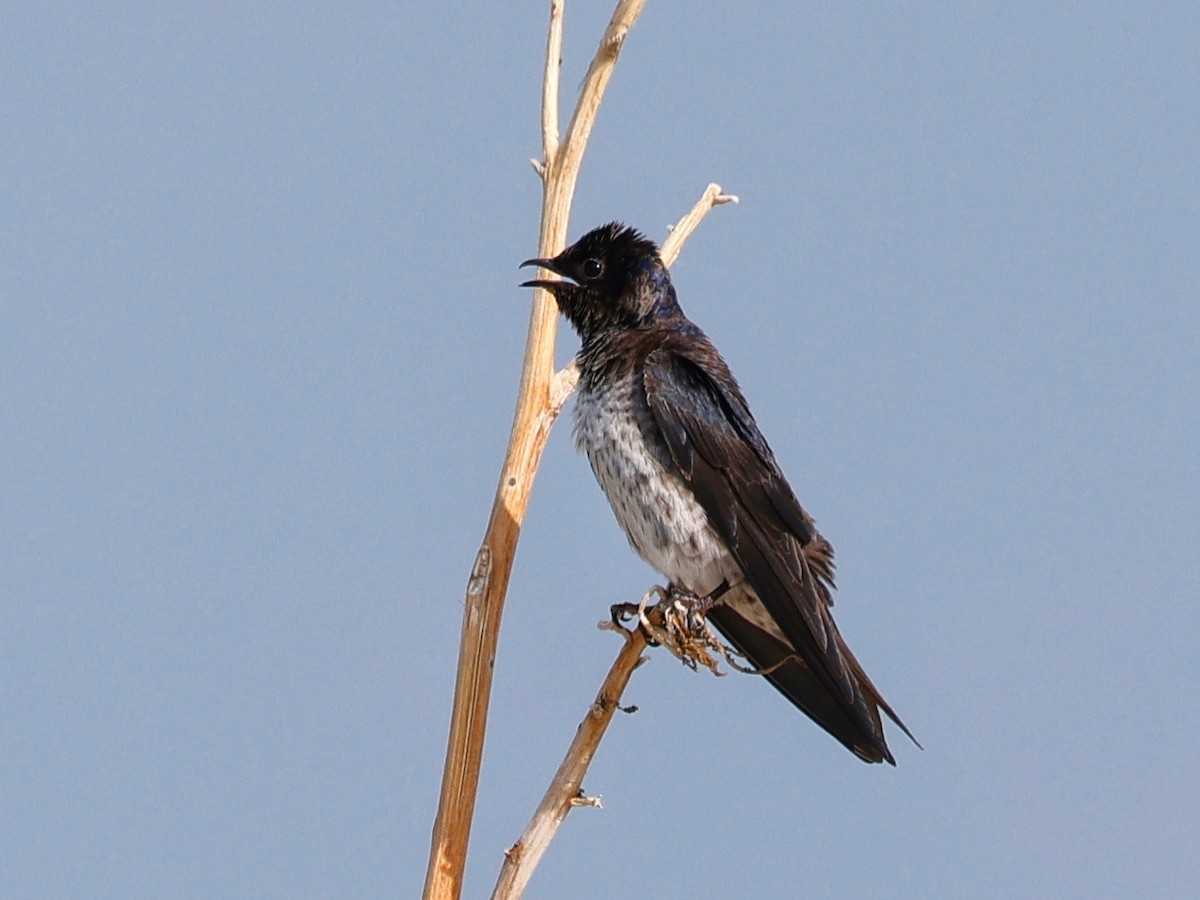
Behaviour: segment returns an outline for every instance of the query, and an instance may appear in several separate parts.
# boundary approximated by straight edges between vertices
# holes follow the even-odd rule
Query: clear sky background
[[[660,650],[637,675],[585,786],[606,808],[573,812],[534,879],[528,897],[1137,898],[1200,895],[1199,663],[1200,453],[1200,6],[1194,3],[651,3],[625,48],[584,164],[570,234],[618,217],[659,239],[712,180],[743,200],[708,217],[673,270],[683,306],[725,352],[796,491],[839,551],[838,621],[859,658],[927,749],[890,732],[899,767],[864,766],[754,677],[693,675]],[[0,895],[8,897],[416,897],[422,883],[441,770],[465,582],[485,524],[510,424],[530,298],[516,264],[538,250],[538,110],[547,2],[499,4],[10,4],[0,19]],[[507,607],[466,895],[486,896],[619,646],[594,626],[613,602],[635,600],[657,577],[629,551],[564,422],[554,432],[532,498]],[[568,2],[565,91],[576,89],[611,6]],[[577,346],[564,330],[560,361]]]

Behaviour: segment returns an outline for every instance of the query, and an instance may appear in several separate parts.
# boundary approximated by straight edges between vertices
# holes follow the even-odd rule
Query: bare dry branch
[[[543,161],[553,160],[557,155],[559,143],[558,117],[559,105],[559,89],[562,60],[563,22],[563,8],[564,0],[551,0],[545,67],[543,83],[542,110]],[[544,178],[545,172],[544,166],[538,173]]]
[[[579,99],[570,122],[561,163],[563,167],[577,173],[581,164],[583,155],[597,112],[626,36],[643,9],[645,0],[619,0],[585,76]]]
[[[426,900],[456,900],[460,896],[480,771],[495,654],[503,608],[516,547],[535,476],[550,429],[579,377],[574,364],[555,374],[553,364],[557,309],[549,292],[535,290],[514,422],[489,520],[466,590],[458,669],[441,793],[423,895]],[[538,254],[551,257],[565,244],[572,199],[586,144],[607,85],[626,36],[644,6],[644,0],[620,0],[588,70],[564,140],[560,141],[558,118],[564,0],[551,0],[541,112],[543,159],[530,161],[543,183],[543,205]],[[672,261],[683,241],[712,206],[731,201],[713,184],[664,245],[664,260]],[[611,700],[614,709],[628,674]],[[587,802],[575,791],[572,803]]]
[[[640,628],[629,631],[618,629],[625,636],[626,642],[611,667],[596,697],[580,725],[563,761],[529,824],[517,842],[506,853],[506,858],[492,895],[492,900],[513,900],[521,897],[532,875],[559,826],[570,810],[582,802],[582,781],[598,746],[620,703],[620,699],[633,672],[644,660],[641,652],[648,646]]]
[[[534,295],[514,422],[489,520],[466,591],[458,669],[445,765],[423,896],[428,900],[456,900],[460,896],[480,771],[495,654],[502,612],[519,533],[540,459],[551,427],[569,390],[561,380],[555,391],[554,350],[557,310],[549,293],[538,289]],[[557,130],[559,71],[561,63],[563,0],[551,0],[541,118],[544,159],[538,169],[543,181],[543,208],[539,239],[539,255],[553,255],[565,242],[571,202],[585,145],[625,35],[636,20],[645,0],[620,1],[591,66],[564,145],[558,143]]]
[[[553,144],[554,156],[547,154],[543,162],[545,172],[542,227],[539,242],[539,256],[553,256],[564,246],[573,196],[584,153],[600,105],[626,36],[635,23],[646,0],[619,0],[586,74],[565,138],[559,144],[545,139],[547,122],[557,123],[557,111],[549,113],[543,107],[543,132],[544,152]],[[561,49],[561,34],[548,40],[548,50],[558,50],[558,56],[547,59],[546,74],[554,79],[553,88],[543,89],[543,104],[557,99]],[[563,0],[552,0],[551,30],[562,27],[561,7]],[[544,303],[551,303],[548,292],[536,291]],[[553,19],[556,9],[560,14]]]
[[[554,409],[559,411],[575,390],[580,374],[577,361],[573,360],[565,367],[555,374],[551,389],[551,404]]]
[[[735,195],[726,195],[720,185],[711,182],[692,209],[675,224],[666,240],[661,245],[660,255],[665,265],[669,267],[675,262],[683,245],[703,219],[715,206],[730,203],[739,203],[739,198]]]
[[[599,800],[583,795],[582,782],[615,711],[619,708],[622,695],[635,669],[647,659],[641,653],[647,646],[647,634],[667,648],[688,667],[696,671],[701,665],[717,676],[721,674],[712,650],[722,655],[726,652],[703,617],[658,586],[644,594],[640,604],[614,608],[614,615],[627,609],[636,624],[629,631],[612,622],[601,622],[599,627],[617,631],[625,637],[626,643],[617,656],[542,800],[522,835],[508,851],[491,900],[519,900],[559,827],[571,809],[581,805],[600,806]],[[653,598],[659,598],[658,604],[650,605]]]

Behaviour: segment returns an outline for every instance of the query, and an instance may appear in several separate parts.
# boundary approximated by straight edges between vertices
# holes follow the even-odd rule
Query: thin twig
[[[557,155],[559,138],[558,123],[559,97],[559,89],[562,60],[563,26],[563,0],[551,0],[544,77],[541,115],[543,147],[543,160],[551,160]]]
[[[506,853],[506,858],[492,895],[492,900],[514,900],[521,897],[535,869],[562,821],[571,809],[580,805],[599,805],[599,801],[582,795],[582,782],[599,743],[619,706],[621,697],[633,672],[645,660],[641,655],[647,644],[641,630],[626,631],[619,629],[625,636],[625,643],[611,667],[594,701],[590,707],[548,789],[521,838]]]
[[[519,900],[559,827],[571,809],[581,805],[602,806],[597,798],[586,797],[582,789],[582,782],[616,710],[635,711],[636,707],[624,708],[620,706],[621,697],[635,669],[648,658],[641,655],[648,644],[647,635],[652,635],[655,642],[663,645],[693,671],[703,666],[715,675],[721,675],[711,651],[726,653],[704,617],[693,613],[661,587],[652,587],[636,606],[614,607],[614,620],[599,623],[601,628],[618,631],[627,640],[617,656],[542,800],[520,838],[505,854],[505,859],[491,900]],[[633,629],[627,630],[616,623],[623,621],[626,611],[635,622]],[[653,598],[659,598],[658,604],[649,605]]]
[[[739,203],[739,198],[735,195],[724,194],[722,187],[715,183],[710,183],[692,209],[677,222],[661,246],[660,255],[665,265],[669,267],[675,262],[683,245],[703,219],[715,206],[730,203]]]
[[[585,76],[578,102],[568,128],[561,165],[568,170],[578,172],[597,112],[626,36],[643,9],[645,0],[619,0]]]
[[[577,385],[580,375],[577,360],[573,360],[556,374],[551,387],[551,405],[559,411],[573,393]]]

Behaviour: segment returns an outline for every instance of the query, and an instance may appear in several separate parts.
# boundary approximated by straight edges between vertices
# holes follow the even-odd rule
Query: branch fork
[[[535,290],[513,426],[485,534],[468,580],[446,759],[423,896],[427,900],[456,900],[461,896],[468,843],[478,785],[499,628],[515,552],[535,476],[552,425],[575,388],[579,372],[574,363],[555,373],[554,354],[558,310],[549,291]],[[565,245],[572,199],[584,151],[603,96],[626,37],[641,13],[645,0],[619,0],[586,74],[564,139],[559,136],[559,87],[562,58],[564,0],[551,0],[542,96],[541,125],[543,159],[530,161],[543,184],[543,203],[537,256],[553,256]],[[554,828],[574,805],[600,805],[583,795],[579,786],[600,737],[617,708],[627,680],[641,662],[646,640],[639,630],[630,634],[594,704],[569,751],[564,767],[581,741],[574,770],[561,769],[542,804],[551,803]],[[671,266],[687,238],[712,207],[738,200],[713,183],[673,229],[662,246],[662,261]],[[494,897],[518,897],[545,847],[532,854],[524,836],[510,851]],[[520,871],[508,871],[515,860],[521,861]]]

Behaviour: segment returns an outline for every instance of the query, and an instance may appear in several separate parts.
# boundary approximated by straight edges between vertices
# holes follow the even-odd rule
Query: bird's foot
[[[664,646],[692,670],[703,666],[717,676],[724,674],[719,670],[717,655],[724,655],[724,649],[704,616],[729,587],[723,583],[704,597],[674,585],[668,587],[654,586],[636,603],[621,603],[610,606],[611,622],[600,623],[602,627],[632,634],[626,623],[636,622],[636,629],[651,646]]]
[[[666,589],[657,588],[643,597],[639,617],[656,642],[664,646],[693,671],[702,665],[715,675],[722,675],[714,651],[719,651],[720,645],[704,615],[727,589],[724,584],[706,596],[702,596],[673,584]],[[660,602],[647,609],[646,605],[652,596],[657,596]]]
[[[730,588],[728,581],[723,580],[718,586],[705,595],[700,595],[686,588],[673,584],[668,586],[664,599],[669,601],[685,614],[687,628],[692,631],[698,631],[707,628],[706,616]]]
[[[637,628],[650,646],[658,646],[660,642],[655,635],[655,628],[650,622],[647,615],[647,605],[650,597],[657,596],[666,597],[666,590],[656,585],[643,597],[640,603],[621,603],[613,604],[610,608],[610,612],[612,627],[616,630],[627,632],[626,623],[637,622]]]

